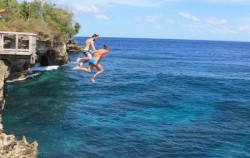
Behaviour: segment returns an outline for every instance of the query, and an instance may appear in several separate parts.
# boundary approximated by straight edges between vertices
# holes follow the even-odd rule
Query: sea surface
[[[105,72],[96,78],[96,85],[91,82],[90,77],[95,73],[96,69],[91,73],[87,73],[80,71],[73,71],[72,68],[77,65],[75,61],[77,57],[82,57],[82,53],[69,54],[72,62],[63,66],[41,67],[37,66],[31,70],[34,75],[22,81],[9,82],[7,87],[8,95],[3,113],[3,119],[4,129],[7,134],[15,134],[20,140],[24,134],[29,142],[37,141],[39,145],[39,158],[55,158],[116,157],[129,158],[146,157],[150,158],[155,157],[186,157],[241,158],[250,157],[250,42],[209,41],[187,40],[147,39],[121,38],[108,38],[100,37],[95,44],[97,48],[101,48],[106,41],[111,48],[111,52],[101,61]],[[82,45],[87,38],[77,36],[76,40]]]

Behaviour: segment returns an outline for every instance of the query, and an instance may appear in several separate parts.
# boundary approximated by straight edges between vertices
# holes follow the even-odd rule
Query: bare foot
[[[91,78],[91,80],[94,84],[95,82],[94,78]]]
[[[77,58],[76,62],[78,62],[76,63],[80,62],[81,58]]]
[[[76,70],[80,68],[79,66],[74,66],[76,67],[72,68],[72,70]]]
[[[83,65],[82,61],[79,65],[79,67],[82,67]]]

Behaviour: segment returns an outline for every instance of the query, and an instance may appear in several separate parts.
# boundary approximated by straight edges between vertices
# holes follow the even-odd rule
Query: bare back
[[[102,55],[103,55],[109,52],[109,50],[107,49],[100,49],[96,51],[94,57],[95,60],[100,60]]]

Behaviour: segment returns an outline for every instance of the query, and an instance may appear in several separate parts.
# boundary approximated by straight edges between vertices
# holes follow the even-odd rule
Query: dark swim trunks
[[[90,54],[91,56],[91,52],[89,51],[84,51],[83,53],[87,58]]]

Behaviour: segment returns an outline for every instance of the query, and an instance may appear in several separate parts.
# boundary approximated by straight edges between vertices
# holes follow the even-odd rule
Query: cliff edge
[[[24,136],[22,140],[17,140],[14,135],[8,135],[4,133],[2,122],[2,109],[4,108],[5,100],[4,102],[5,90],[5,84],[6,79],[10,74],[10,68],[9,63],[3,60],[0,60],[0,157],[3,158],[15,158],[19,157],[26,158],[36,158],[38,153],[38,146],[37,142],[34,142],[30,144],[27,142],[25,137]]]

